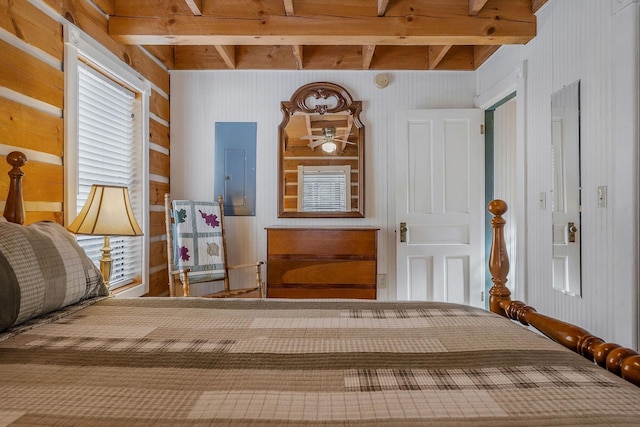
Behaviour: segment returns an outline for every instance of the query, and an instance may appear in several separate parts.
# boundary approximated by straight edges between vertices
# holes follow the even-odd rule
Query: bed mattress
[[[493,313],[467,306],[441,303],[389,303],[365,301],[253,300],[166,298],[106,299],[56,312],[13,329],[0,336],[0,425],[133,425],[137,426],[266,425],[318,426],[323,425],[385,426],[436,425],[640,425],[640,389],[547,339]]]

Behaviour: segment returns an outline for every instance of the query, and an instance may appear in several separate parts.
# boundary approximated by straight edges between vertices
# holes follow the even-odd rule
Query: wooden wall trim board
[[[62,60],[55,57],[35,46],[31,45],[20,39],[17,36],[5,31],[0,31],[0,40],[1,40],[14,46],[22,51],[31,55],[34,59],[38,59],[56,69],[62,70]]]
[[[153,90],[152,89],[149,102],[150,104],[150,110],[154,112],[158,117],[168,122],[170,121],[170,110],[169,99],[163,96],[159,93]]]
[[[56,117],[63,117],[63,113],[62,109],[30,97],[6,87],[0,85],[0,98],[2,98],[27,106]]]
[[[149,218],[149,233],[152,238],[158,236],[163,236],[165,233],[164,215],[164,211],[151,211]]]
[[[150,142],[158,145],[164,148],[169,149],[170,146],[169,141],[170,136],[169,131],[169,127],[154,120],[150,120],[149,124]]]
[[[26,1],[20,1],[0,0],[0,27],[28,45],[39,49],[55,58],[59,61],[62,61],[64,48],[63,47],[62,26],[40,9]]]
[[[0,41],[0,50],[4,53],[0,58],[0,85],[16,91],[59,108],[63,108],[64,92],[64,73],[26,52],[3,41]]]
[[[19,148],[18,151],[19,151],[26,155],[29,161],[38,161],[44,163],[56,165],[63,165],[62,157],[54,155],[39,151],[36,151],[32,149]],[[6,156],[13,151],[16,151],[16,146],[0,144],[0,156]]]
[[[149,173],[158,175],[168,177],[170,172],[170,160],[169,155],[153,150],[149,150]]]
[[[63,223],[64,173],[62,162],[64,155],[64,79],[63,66],[64,50],[63,27],[68,21],[90,36],[121,60],[149,80],[152,89],[149,102],[150,174],[161,182],[150,181],[150,231],[149,294],[162,294],[167,287],[166,252],[160,208],[164,204],[162,197],[169,187],[170,111],[169,106],[170,80],[167,66],[161,62],[173,59],[173,49],[166,47],[153,47],[143,48],[119,44],[108,35],[109,16],[115,12],[115,0],[0,0],[0,80],[0,163],[6,165],[4,158],[10,151],[23,150],[31,160],[24,166],[25,176],[23,187],[28,223],[46,219]],[[0,170],[0,195],[8,192],[8,177],[3,166]],[[152,56],[157,53],[161,53],[159,61]]]
[[[165,127],[169,127],[169,122],[166,120],[160,117],[152,111],[149,111],[149,117],[150,121],[154,121],[165,126]]]
[[[63,119],[11,100],[0,97],[0,133],[3,137],[2,143],[20,148],[25,148],[52,154],[61,157],[63,148]]]

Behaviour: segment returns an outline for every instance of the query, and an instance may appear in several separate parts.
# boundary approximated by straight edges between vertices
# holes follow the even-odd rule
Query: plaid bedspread
[[[200,426],[219,425],[242,426],[310,426],[333,425],[375,426],[480,425],[494,426],[587,425],[640,425],[640,390],[550,341],[492,313],[464,306],[438,303],[384,303],[364,301],[244,300],[143,298],[103,300],[46,323],[27,324],[0,337],[0,425],[23,426],[47,425],[102,426]]]

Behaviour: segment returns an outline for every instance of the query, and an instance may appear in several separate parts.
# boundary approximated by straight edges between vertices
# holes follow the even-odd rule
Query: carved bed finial
[[[6,160],[13,167],[8,173],[10,180],[10,185],[3,216],[10,222],[21,224],[24,224],[25,215],[22,191],[22,178],[24,174],[21,168],[23,166],[27,163],[28,159],[24,153],[17,151],[13,151],[7,155]]]

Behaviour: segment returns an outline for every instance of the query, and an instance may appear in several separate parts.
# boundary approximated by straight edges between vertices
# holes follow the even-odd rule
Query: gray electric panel
[[[225,215],[232,216],[255,216],[256,194],[256,154],[257,122],[215,122],[215,146],[214,183],[215,199],[219,195],[223,195]]]

